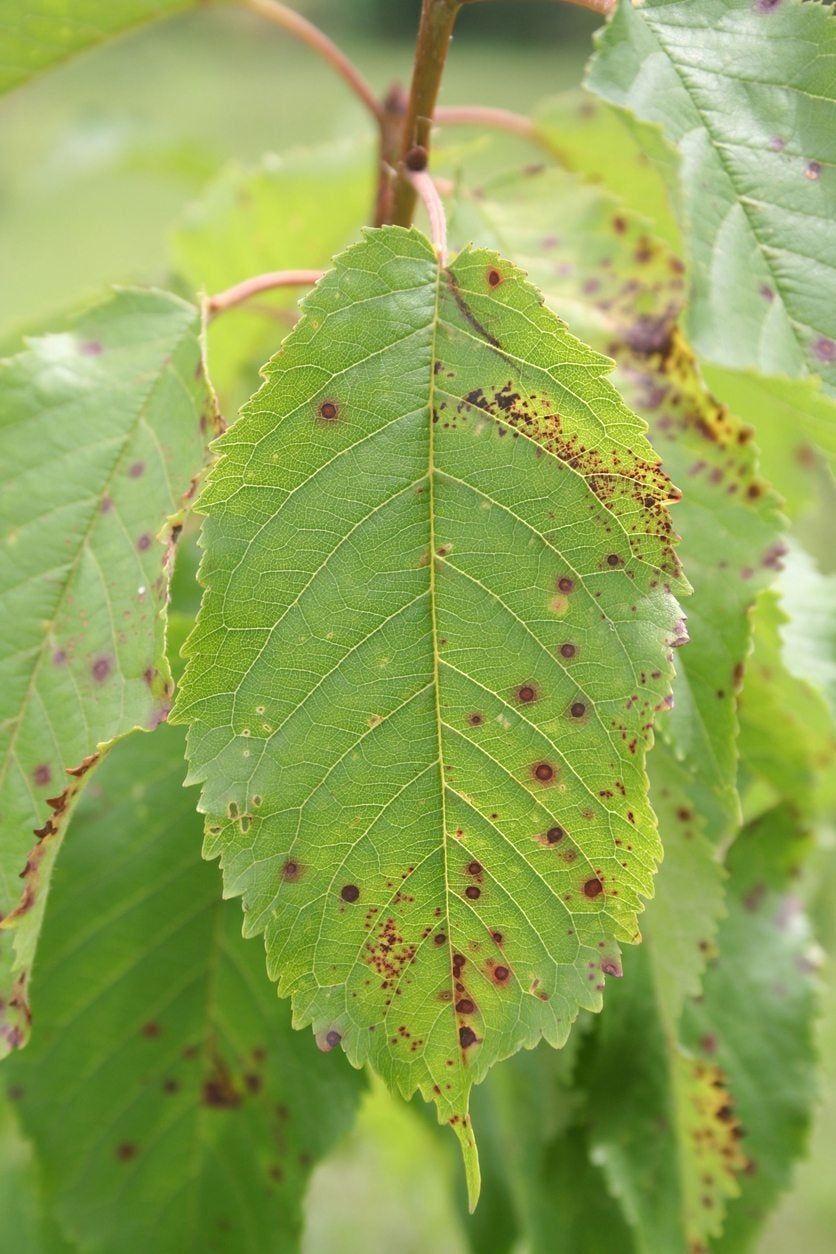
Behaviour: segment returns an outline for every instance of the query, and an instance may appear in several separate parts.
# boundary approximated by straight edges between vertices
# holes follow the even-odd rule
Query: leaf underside
[[[100,1252],[119,1251],[172,1254],[221,1248],[255,1254],[299,1248],[305,1186],[313,1164],[331,1149],[350,1123],[362,1086],[361,1077],[311,1049],[291,1028],[288,1011],[264,978],[260,945],[242,940],[238,907],[221,901],[217,871],[199,860],[200,823],[192,794],[182,790],[184,735],[164,726],[151,737],[135,737],[117,746],[87,788],[56,874],[39,954],[38,980],[33,993],[37,1030],[29,1047],[4,1063],[5,1077],[24,1131],[32,1140],[50,1200],[49,1212],[77,1248]]]
[[[640,7],[622,2],[603,32],[586,78],[590,89],[646,121],[658,123],[680,154],[680,208],[693,270],[687,328],[700,354],[725,365],[793,375],[814,372],[836,386],[836,237],[828,227],[836,211],[836,132],[833,128],[835,27],[832,6],[795,0],[707,0],[699,5],[678,0],[647,0]]]
[[[655,711],[668,693],[679,612],[671,589],[682,588],[666,503],[672,492],[635,419],[606,380],[609,362],[574,339],[510,263],[485,250],[466,250],[444,269],[420,232],[386,228],[366,233],[304,301],[304,317],[265,372],[266,382],[218,445],[221,456],[202,495],[205,594],[175,715],[189,724],[190,780],[203,783],[207,857],[221,857],[227,895],[242,895],[248,933],[265,932],[269,974],[293,1000],[296,1025],[312,1024],[321,1044],[341,1043],[355,1066],[368,1060],[404,1095],[420,1090],[453,1126],[465,1150],[472,1196],[477,1186],[467,1094],[492,1063],[543,1038],[560,1046],[580,1008],[600,1009],[605,973],[620,973],[617,942],[638,939],[636,913],[650,891],[659,847],[642,763]]]
[[[3,487],[0,564],[0,909],[6,915],[0,933],[0,1050],[21,1045],[28,1030],[27,986],[53,863],[76,798],[104,745],[134,728],[154,728],[168,711],[171,683],[165,652],[164,615],[175,531],[164,527],[195,483],[205,459],[206,435],[215,418],[202,370],[197,309],[160,292],[123,291],[83,316],[67,333],[33,340],[25,351],[0,365],[0,475]]]

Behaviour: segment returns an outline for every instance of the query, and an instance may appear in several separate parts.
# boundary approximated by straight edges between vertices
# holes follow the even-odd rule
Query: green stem
[[[412,222],[417,196],[406,162],[407,154],[417,148],[429,151],[431,125],[449,44],[455,21],[463,0],[423,0],[409,100],[402,135],[400,161],[395,184],[391,222],[408,227]]]

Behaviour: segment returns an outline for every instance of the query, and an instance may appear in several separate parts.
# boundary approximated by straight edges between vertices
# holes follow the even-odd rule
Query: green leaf
[[[831,719],[836,721],[836,573],[822,574],[807,553],[797,545],[791,545],[785,560],[785,569],[777,583],[781,604],[787,618],[781,628],[782,658],[788,672],[819,690],[827,704]]]
[[[268,155],[256,166],[229,165],[188,210],[171,237],[174,270],[192,291],[218,292],[257,273],[299,267],[327,267],[333,254],[354,238],[369,210],[373,196],[373,156],[368,146],[353,143],[304,149],[284,156]],[[233,309],[209,324],[208,349],[212,380],[225,408],[237,409],[250,393],[259,366],[295,319],[299,290],[281,287]]]
[[[753,776],[759,780],[761,793],[767,796],[771,805],[781,801],[788,801],[801,813],[808,816],[827,811],[836,798],[833,768],[836,749],[830,712],[821,694],[808,682],[792,673],[785,664],[781,630],[787,626],[786,617],[775,594],[768,594],[761,598],[754,615],[754,650],[741,702],[740,745],[745,782]]]
[[[819,380],[771,377],[709,365],[704,368],[705,379],[717,396],[736,414],[755,429],[762,471],[781,494],[784,510],[795,520],[815,502],[818,495],[817,483],[822,477],[821,462],[825,464],[830,482],[836,469],[836,401],[823,392]]]
[[[582,90],[571,90],[543,101],[534,112],[533,121],[563,166],[582,175],[593,183],[600,183],[616,195],[624,206],[646,220],[656,237],[678,251],[681,246],[680,232],[671,209],[669,187],[676,187],[678,164],[676,150],[667,142],[658,126],[639,122],[633,115],[614,107]]]
[[[194,307],[162,292],[123,291],[83,316],[68,332],[32,341],[26,351],[0,365],[0,476],[2,483],[0,606],[4,626],[0,649],[0,908],[6,915],[2,928],[14,928],[16,957],[12,960],[10,932],[2,931],[0,1045],[4,1051],[24,1042],[28,1026],[27,987],[52,868],[75,798],[104,745],[134,728],[153,728],[168,711],[171,686],[165,651],[165,603],[176,528],[165,522],[181,506],[205,460],[205,431],[214,414],[202,371],[198,313]]]
[[[604,972],[617,969],[617,942],[637,939],[636,913],[651,890],[658,842],[642,765],[654,712],[668,693],[678,610],[670,589],[681,587],[666,505],[672,491],[634,418],[605,379],[610,363],[572,337],[513,266],[492,252],[468,248],[445,269],[420,232],[384,227],[345,253],[304,302],[305,315],[265,372],[266,383],[219,445],[221,456],[202,496],[205,594],[176,711],[189,724],[190,778],[203,784],[207,857],[221,857],[227,894],[243,895],[247,934],[265,931],[270,976],[293,998],[296,1023],[337,1034],[355,1066],[369,1060],[405,1096],[418,1089],[454,1127],[465,1151],[472,1199],[478,1186],[467,1096],[492,1063],[540,1039],[562,1045],[579,1008],[599,1009]]]
[[[760,477],[751,429],[722,407],[703,386],[694,358],[674,326],[683,300],[682,263],[647,233],[645,224],[605,193],[558,169],[507,175],[488,185],[478,198],[462,201],[452,222],[453,238],[476,238],[514,256],[543,291],[548,304],[568,320],[575,332],[616,359],[614,380],[629,404],[650,424],[650,438],[682,495],[674,516],[682,540],[680,556],[695,593],[688,603],[689,646],[680,656],[673,692],[673,708],[660,725],[681,756],[699,765],[702,785],[699,801],[714,840],[731,835],[738,818],[735,700],[752,636],[748,613],[760,590],[772,581],[780,567],[782,522],[775,497]]]
[[[638,1251],[701,1250],[721,1230],[725,1205],[738,1191],[737,1177],[747,1162],[736,1146],[737,1125],[726,1113],[731,1101],[725,1073],[683,1046],[679,1024],[686,999],[697,995],[723,911],[723,873],[689,798],[694,789],[687,772],[660,743],[649,757],[652,794],[666,853],[643,924],[644,943],[626,959],[624,984],[613,990],[577,1083],[589,1094],[586,1112],[593,1161],[601,1168],[633,1231]]]
[[[727,1075],[743,1134],[740,1144],[749,1166],[740,1180],[740,1196],[729,1205],[723,1236],[715,1248],[734,1254],[753,1249],[757,1231],[789,1182],[792,1165],[804,1151],[816,1089],[813,1026],[815,1007],[815,953],[794,881],[806,850],[805,834],[791,808],[781,806],[745,829],[732,848],[728,862],[731,877],[728,912],[718,935],[718,957],[705,976],[703,996],[686,1011],[684,1037],[691,1047]]]
[[[73,1247],[64,1241],[44,1200],[39,1170],[31,1146],[21,1133],[15,1113],[15,1105],[22,1095],[19,1086],[11,1085],[4,1096],[0,1091],[0,1212],[3,1216],[4,1231],[13,1235],[14,1245],[28,1254],[69,1254]]]
[[[6,1063],[22,1124],[34,1143],[52,1213],[83,1250],[112,1251],[116,1231],[120,1251],[178,1254],[223,1246],[254,1254],[298,1248],[303,1194],[312,1163],[331,1149],[353,1116],[362,1081],[333,1056],[318,1055],[291,1029],[288,1013],[264,978],[262,948],[241,939],[239,909],[220,900],[217,872],[199,859],[200,821],[194,810],[194,795],[183,791],[183,733],[164,726],[152,737],[136,737],[117,747],[87,789],[56,877],[42,941],[35,1004],[38,1029],[28,1049]]]
[[[646,121],[658,123],[680,154],[680,208],[693,275],[687,327],[698,351],[717,363],[775,374],[819,373],[836,386],[836,236],[826,228],[836,212],[836,96],[832,69],[836,38],[831,6],[794,0],[779,5],[770,0],[708,0],[698,5],[677,0],[649,0],[637,7],[622,0],[600,39],[586,79],[592,91]]]
[[[103,0],[29,0],[23,5],[17,0],[0,0],[0,29],[2,33],[3,55],[0,64],[0,92],[5,92],[76,53],[83,51],[144,23],[194,6],[199,0],[118,0],[118,4]]]

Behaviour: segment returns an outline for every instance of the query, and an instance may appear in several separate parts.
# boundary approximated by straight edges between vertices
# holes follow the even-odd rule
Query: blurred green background
[[[227,7],[209,8],[149,27],[61,67],[0,102],[0,228],[4,281],[0,288],[0,346],[14,351],[22,333],[60,320],[63,312],[111,282],[166,282],[168,232],[188,204],[230,156],[245,160],[313,143],[374,134],[362,108],[315,55],[254,16]],[[462,1187],[455,1147],[438,1138],[418,1109],[398,1103],[375,1084],[352,1134],[315,1173],[309,1193],[305,1254],[329,1251],[457,1254],[467,1250],[466,1223],[456,1199]],[[480,103],[528,111],[540,98],[578,84],[597,19],[584,11],[551,3],[508,1],[463,10],[441,93],[443,103]],[[827,1070],[809,1159],[797,1170],[795,1190],[782,1203],[760,1247],[767,1254],[826,1254],[836,1248],[836,1192],[832,1181],[836,1156],[836,982],[832,963],[823,969],[827,993],[819,1032]],[[408,78],[419,0],[310,0],[296,4],[339,40],[378,90]],[[815,910],[820,940],[831,954],[836,946],[836,874],[830,850],[822,850]],[[530,159],[525,148],[510,141],[481,154],[476,141],[474,163]],[[456,133],[469,145],[475,136]]]

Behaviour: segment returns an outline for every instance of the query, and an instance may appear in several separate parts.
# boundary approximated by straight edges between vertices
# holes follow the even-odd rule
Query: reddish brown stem
[[[404,227],[411,224],[415,208],[417,192],[406,165],[407,154],[416,149],[423,149],[425,161],[429,152],[432,121],[450,40],[455,22],[462,0],[423,0],[408,106],[402,136],[399,166],[396,179],[391,221]]]
[[[525,116],[505,109],[486,106],[443,106],[435,110],[434,122],[439,125],[475,125],[491,129],[503,130],[517,135],[533,143],[541,144],[545,142],[543,137],[532,120]]]
[[[437,188],[434,181],[427,171],[408,171],[407,175],[415,191],[422,201],[427,212],[430,226],[430,237],[435,247],[441,266],[446,265],[447,255],[447,231],[445,211]]]
[[[256,294],[279,287],[296,286],[308,286],[317,282],[326,271],[320,270],[287,270],[281,271],[269,272],[249,278],[216,295],[207,298],[206,308],[210,318],[249,299]]]

